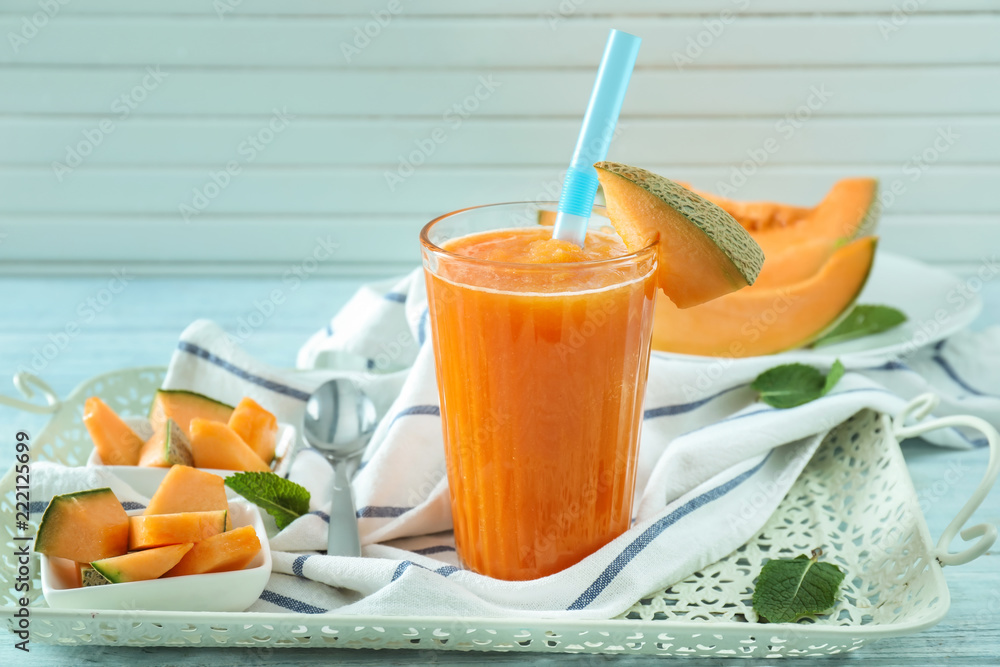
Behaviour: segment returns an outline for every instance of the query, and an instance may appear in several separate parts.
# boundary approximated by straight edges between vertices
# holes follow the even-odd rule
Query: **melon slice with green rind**
[[[194,461],[188,439],[177,423],[169,418],[158,426],[148,441],[143,445],[138,464],[139,466],[156,467],[170,467],[174,465],[193,465]]]
[[[91,562],[91,566],[113,584],[150,580],[158,578],[175,566],[193,548],[193,543],[183,543],[164,546],[138,551],[115,557]]]
[[[225,531],[228,511],[224,510],[152,515],[130,516],[129,550],[139,550],[189,542],[198,542]]]
[[[35,539],[34,550],[52,557],[64,558],[78,562],[89,562],[123,554],[127,551],[129,523],[128,515],[110,488],[101,488],[54,496],[44,511]]]
[[[658,298],[654,313],[652,349],[685,354],[724,357],[742,357],[772,354],[808,344],[836,325],[850,309],[867,281],[875,256],[877,237],[864,237],[838,249],[818,273],[803,282],[764,290],[755,286],[689,309],[680,309],[665,299]]]
[[[243,569],[252,561],[261,548],[260,540],[252,526],[244,526],[222,533],[197,543],[175,566],[163,575],[167,577],[230,571]]]
[[[144,442],[103,400],[95,396],[90,396],[84,404],[83,422],[104,465],[137,465]]]
[[[222,510],[229,510],[229,505],[223,478],[215,474],[184,465],[176,465],[171,467],[157,488],[143,514],[147,515]],[[227,531],[231,526],[231,518],[227,512]]]
[[[190,423],[191,439],[191,449],[196,467],[213,469],[263,472],[270,471],[270,467],[226,424],[205,419],[195,418]]]
[[[680,308],[688,308],[732,292],[753,283],[764,263],[764,254],[747,231],[723,209],[700,197],[675,182],[641,168],[610,162],[598,162],[595,167],[605,194],[608,216],[629,250],[638,251],[658,236],[658,284],[662,291]]]
[[[149,415],[150,423],[154,430],[160,427],[168,418],[174,420],[185,434],[189,436],[189,426],[191,419],[200,418],[227,423],[233,411],[233,407],[198,393],[182,390],[161,390],[156,391]]]

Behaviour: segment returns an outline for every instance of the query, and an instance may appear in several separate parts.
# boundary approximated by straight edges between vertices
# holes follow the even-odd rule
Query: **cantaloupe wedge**
[[[89,562],[123,554],[127,551],[129,527],[129,518],[119,501],[109,487],[101,488],[56,496],[52,498],[43,515],[35,540],[34,550],[52,557],[64,558],[79,562]]]
[[[764,254],[745,229],[724,210],[674,182],[640,168],[609,162],[599,162],[595,167],[605,194],[607,214],[630,252],[638,251],[658,236],[658,285],[678,308],[688,308],[740,289],[754,282],[764,262]]]
[[[140,457],[140,452],[144,444],[141,438],[99,397],[93,396],[86,400],[84,407],[83,422],[104,465],[136,465]]]
[[[270,470],[269,466],[225,423],[196,418],[191,421],[189,428],[191,435],[191,447],[195,466],[202,468],[265,472]]]
[[[129,550],[138,550],[189,542],[198,542],[225,531],[227,514],[226,510],[191,512],[169,514],[130,516]]]
[[[150,515],[221,510],[227,511],[226,530],[231,529],[231,518],[228,512],[229,507],[223,478],[215,474],[184,465],[174,465],[167,473],[154,493],[142,515]]]
[[[244,526],[214,536],[198,543],[171,569],[162,576],[168,577],[217,572],[221,572],[244,569],[262,548],[253,526]]]
[[[811,208],[794,206],[773,202],[747,202],[737,201],[691,188],[698,195],[715,203],[729,213],[748,230],[768,258],[776,256],[802,244],[822,239],[844,243],[874,233],[880,213],[877,178],[844,178],[834,184],[820,203]]]
[[[244,397],[236,407],[227,423],[240,437],[264,462],[269,464],[274,458],[278,427],[276,417],[249,397]]]
[[[169,419],[175,421],[186,436],[190,437],[189,426],[191,419],[200,418],[227,423],[233,411],[233,407],[194,392],[179,390],[157,390],[149,414],[150,423],[155,431]]]
[[[144,444],[140,454],[138,465],[150,467],[170,467],[174,465],[193,465],[193,459],[188,439],[177,424],[172,419],[168,419],[157,427],[152,436]]]
[[[750,288],[689,309],[680,309],[666,299],[657,298],[654,314],[653,349],[694,355],[740,357],[770,354],[808,344],[835,324],[857,298],[867,279],[874,259],[877,242],[877,237],[864,237],[836,250],[821,271],[804,281],[788,286],[766,289]]]
[[[194,547],[191,543],[164,546],[135,552],[111,558],[94,561],[91,566],[113,584],[156,579],[175,566]]]

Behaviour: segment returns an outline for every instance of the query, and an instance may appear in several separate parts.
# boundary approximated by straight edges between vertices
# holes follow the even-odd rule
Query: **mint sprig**
[[[758,392],[763,402],[774,407],[784,409],[804,404],[824,396],[833,388],[846,371],[838,358],[831,367],[829,373],[825,375],[814,367],[799,363],[781,365],[768,370],[760,374],[751,385],[752,389]]]
[[[278,528],[283,529],[297,518],[309,512],[310,493],[307,489],[272,472],[241,472],[225,478],[225,484],[237,493],[266,511],[274,518]]]
[[[845,574],[836,564],[818,561],[823,552],[816,548],[811,556],[801,555],[793,559],[771,559],[763,566],[754,590],[752,601],[753,608],[759,616],[773,623],[784,623],[794,621],[805,615],[821,613],[830,609],[836,603]]]
[[[852,310],[837,326],[817,340],[812,343],[812,347],[820,347],[843,342],[889,330],[907,321],[907,317],[902,311],[888,306],[878,305],[857,305]]]

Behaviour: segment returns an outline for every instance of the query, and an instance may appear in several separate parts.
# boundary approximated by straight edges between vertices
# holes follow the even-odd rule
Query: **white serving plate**
[[[272,568],[268,539],[259,510],[253,505],[245,501],[231,500],[230,513],[234,528],[251,525],[261,542],[261,550],[245,569],[237,571],[183,576],[152,580],[85,587],[76,587],[73,575],[54,560],[40,554],[40,572],[42,593],[49,607],[55,609],[140,611],[242,612],[256,601],[267,584]],[[140,514],[142,510],[133,510],[130,515]]]
[[[886,332],[815,349],[805,348],[769,355],[779,363],[790,360],[826,366],[838,357],[847,367],[864,366],[899,358],[944,339],[971,324],[981,312],[983,302],[978,294],[961,292],[964,280],[945,270],[908,258],[885,252],[878,252],[868,281],[857,302],[861,304],[889,305],[907,314],[908,321]],[[654,354],[671,357],[708,360],[716,358],[658,351]]]
[[[982,555],[996,539],[996,528],[982,525],[961,530],[1000,473],[1000,434],[982,419],[950,417],[907,427],[905,422],[925,418],[933,403],[922,397],[896,420],[864,410],[831,432],[760,533],[731,554],[665,590],[651,591],[615,619],[580,621],[555,615],[544,619],[355,616],[334,614],[118,611],[90,612],[47,608],[41,599],[31,604],[32,640],[68,645],[317,647],[424,649],[446,650],[770,658],[831,655],[856,650],[873,640],[918,632],[939,622],[949,610],[950,596],[943,574],[944,566],[960,565]],[[897,441],[950,425],[982,429],[993,451],[986,476],[935,545],[930,535]],[[768,558],[797,555],[817,546],[847,572],[839,602],[830,612],[793,625],[758,623],[749,598],[757,572]],[[49,424],[32,442],[44,458],[70,465],[83,465],[93,445],[78,422],[84,400],[93,393],[140,411],[161,384],[165,368],[142,368],[104,374],[84,383],[62,402],[39,378],[23,374],[15,383],[22,388],[31,385],[45,395],[49,406],[19,404],[20,408],[53,413]],[[18,604],[14,568],[0,566],[0,612],[10,619]],[[14,513],[15,474],[11,469],[0,482],[0,512]],[[948,546],[959,531],[973,544],[960,553],[949,553]],[[0,528],[8,552],[18,544],[11,521]]]
[[[170,468],[135,466],[105,466],[96,450],[92,449],[85,464],[89,466],[104,466],[141,493],[151,496]],[[289,470],[296,448],[297,433],[295,427],[279,422],[275,452],[275,459],[270,467],[277,474],[284,476]],[[148,418],[127,416],[122,419],[144,441],[153,435]],[[202,469],[225,478],[240,471],[213,469]]]

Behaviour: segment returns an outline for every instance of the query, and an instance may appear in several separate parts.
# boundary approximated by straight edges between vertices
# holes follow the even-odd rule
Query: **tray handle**
[[[21,371],[14,375],[13,380],[14,385],[25,398],[30,399],[35,396],[35,389],[39,390],[47,403],[42,405],[16,398],[12,398],[0,395],[0,405],[5,405],[23,411],[39,414],[49,414],[54,413],[61,407],[61,402],[56,393],[49,385],[36,375],[25,371]]]
[[[918,396],[906,406],[893,422],[893,430],[898,442],[939,428],[962,426],[977,430],[985,435],[990,451],[988,466],[984,476],[970,498],[945,529],[938,542],[934,554],[942,565],[962,565],[983,555],[997,540],[998,532],[996,525],[986,523],[973,526],[962,530],[964,524],[981,504],[993,486],[1000,472],[1000,433],[990,424],[981,418],[965,415],[939,418],[909,426],[904,425],[908,419],[920,420],[926,417],[938,404],[938,396],[929,393]],[[949,546],[956,534],[960,534],[963,540],[968,541],[979,538],[975,544],[957,553],[949,552]]]

